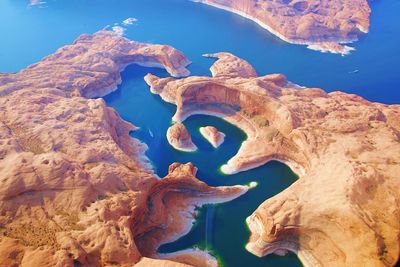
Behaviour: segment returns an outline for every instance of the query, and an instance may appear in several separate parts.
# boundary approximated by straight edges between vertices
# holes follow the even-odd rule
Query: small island
[[[167,175],[162,180],[155,174],[145,153],[147,146],[128,134],[137,128],[132,124],[123,120],[113,108],[107,107],[104,100],[100,98],[116,89],[121,80],[120,72],[129,64],[163,67],[173,76],[180,77],[190,74],[186,67],[190,62],[179,50],[167,45],[146,44],[127,40],[109,31],[101,31],[94,34],[82,34],[73,44],[62,47],[53,54],[17,73],[0,73],[0,170],[0,266],[55,266],[63,267],[86,266],[131,266],[139,262],[148,266],[185,263],[216,262],[215,258],[204,251],[190,251],[184,255],[168,254],[162,256],[157,254],[157,249],[161,244],[173,241],[186,234],[192,227],[196,208],[204,204],[219,203],[229,201],[247,192],[248,186],[233,186],[211,187],[195,177],[197,169],[193,164],[171,163]]]
[[[206,140],[210,142],[210,143],[214,148],[218,148],[224,141],[225,135],[224,133],[218,131],[218,129],[212,126],[207,126],[205,127],[200,127],[199,130],[200,132]]]
[[[193,152],[197,150],[197,146],[193,143],[190,135],[188,131],[185,126],[181,123],[174,123],[167,131],[167,139],[170,145],[176,149],[185,152]]]
[[[295,252],[305,266],[359,266],[361,262],[366,266],[394,266],[398,258],[400,227],[399,217],[400,189],[400,105],[388,105],[370,102],[357,95],[340,92],[327,93],[321,89],[301,87],[291,82],[282,73],[259,76],[248,62],[228,53],[216,53],[211,56],[218,59],[211,68],[213,77],[195,76],[181,79],[161,78],[148,74],[146,79],[153,92],[157,92],[163,100],[176,105],[177,109],[172,119],[178,123],[193,115],[204,114],[218,116],[242,129],[247,135],[238,152],[220,169],[227,174],[232,174],[260,166],[271,161],[281,161],[290,167],[299,177],[298,181],[282,192],[262,203],[247,220],[251,235],[246,247],[248,251],[260,257],[270,254],[284,255],[289,251]]]
[[[0,2],[0,15],[7,23],[0,30],[3,39],[0,43],[0,267],[241,267],[245,266],[328,267],[400,267],[400,78],[398,74],[400,29],[398,21],[400,0],[227,0],[153,1],[111,0],[95,1],[6,0]],[[185,54],[168,43],[181,49],[195,61],[189,72],[190,61]]]

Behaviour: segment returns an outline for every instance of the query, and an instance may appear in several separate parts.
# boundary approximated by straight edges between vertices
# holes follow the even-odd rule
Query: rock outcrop
[[[236,155],[221,168],[229,174],[253,168],[274,160],[282,161],[292,168],[299,176],[298,180],[286,190],[261,204],[247,220],[251,233],[246,249],[258,256],[274,253],[281,255],[290,250],[297,254],[305,266],[395,266],[400,254],[400,150],[400,105],[388,105],[370,102],[358,96],[339,92],[327,93],[317,88],[302,88],[290,82],[281,73],[257,77],[253,68],[246,62],[224,52],[222,60],[217,60],[213,67],[213,77],[190,77],[177,80],[172,78],[162,79],[150,74],[144,77],[153,92],[159,94],[164,100],[178,106],[173,120],[179,122],[194,114],[212,114],[220,117],[244,130],[248,136]],[[229,70],[233,75],[225,75],[224,66],[238,66],[238,71]],[[243,70],[243,66],[248,66],[248,70]]]
[[[171,261],[161,260],[143,257],[135,266],[136,267],[150,267],[148,266],[157,267],[189,267],[192,265],[188,265],[175,262]]]
[[[129,64],[164,66],[172,75],[179,76],[189,74],[185,67],[188,61],[182,53],[169,46],[140,44],[117,36],[111,32],[102,31],[93,35],[82,35],[71,45],[62,48],[42,61],[16,73],[0,73],[0,266],[63,266],[131,266],[137,262],[150,261],[141,259],[144,254],[155,256],[154,252],[161,243],[175,239],[190,229],[194,214],[194,205],[229,200],[246,192],[248,188],[240,186],[212,188],[195,178],[195,167],[191,164],[172,164],[168,176],[161,180],[155,175],[144,155],[145,145],[129,136],[129,132],[135,129],[133,125],[121,119],[114,109],[107,107],[102,99],[89,99],[84,97],[101,96],[114,89],[120,80],[120,70]],[[161,264],[170,264],[163,260],[157,262]]]
[[[190,62],[181,52],[167,45],[160,45],[146,44],[127,40],[118,36],[114,33],[110,31],[100,31],[93,35],[86,34],[82,35],[71,45],[65,46],[59,49],[53,54],[19,72],[14,74],[8,73],[0,73],[0,96],[31,86],[38,89],[44,89],[51,88],[61,90],[69,96],[82,96],[87,98],[100,97],[105,95],[116,89],[118,84],[121,82],[120,71],[130,64],[135,64],[150,67],[158,67],[165,68],[173,77],[181,77],[189,75],[189,71],[185,68]]]
[[[340,44],[354,42],[363,33],[368,33],[370,23],[369,19],[371,11],[367,0],[271,0],[267,1],[247,0],[195,0],[195,2],[199,2],[235,13],[254,21],[267,30],[281,39],[289,43],[309,45],[310,49],[343,54],[349,53],[353,48]]]
[[[201,251],[194,251],[190,250],[177,253],[158,255],[156,251],[160,244],[172,242],[176,240],[190,231],[196,212],[195,207],[205,204],[226,202],[235,198],[245,193],[250,188],[246,186],[223,187],[213,188],[200,181],[195,177],[197,170],[191,163],[185,164],[174,163],[169,168],[169,174],[150,189],[148,196],[147,201],[152,203],[147,205],[153,208],[147,214],[134,222],[134,229],[141,233],[134,238],[142,255],[149,257],[160,257],[188,264],[207,267],[217,265],[216,260],[205,253]],[[160,207],[167,212],[159,212]],[[168,235],[165,233],[175,233]]]
[[[176,149],[181,151],[188,152],[192,152],[197,150],[197,146],[193,143],[190,135],[184,124],[180,123],[176,123],[169,127],[166,134],[167,135],[167,139],[170,145]]]
[[[218,148],[224,141],[225,134],[221,132],[218,131],[218,129],[212,126],[208,126],[204,127],[200,127],[199,131],[207,141],[209,141],[211,145],[215,148]]]

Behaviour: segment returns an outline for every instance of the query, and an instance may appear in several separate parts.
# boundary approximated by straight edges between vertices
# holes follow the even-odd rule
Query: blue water
[[[194,63],[191,69],[196,73],[206,73],[209,62],[201,58],[201,54],[220,51],[230,51],[250,61],[260,74],[273,73],[285,73],[291,81],[310,87],[321,87],[328,91],[340,90],[359,94],[370,100],[388,103],[400,103],[400,80],[397,73],[400,68],[400,55],[398,51],[400,44],[400,26],[398,15],[400,4],[399,0],[371,1],[372,13],[370,34],[365,35],[353,46],[357,49],[352,55],[344,57],[311,51],[301,46],[286,44],[248,20],[221,10],[184,0],[87,0],[49,1],[46,8],[27,8],[27,0],[0,0],[0,71],[16,71],[39,60],[63,45],[71,43],[80,33],[92,33],[109,25],[120,22],[128,17],[134,17],[139,20],[137,24],[129,27],[125,36],[139,41],[170,44],[182,50]],[[359,73],[349,74],[357,69]]]
[[[167,175],[168,166],[174,162],[193,162],[199,169],[197,177],[211,185],[225,185],[248,184],[252,181],[258,181],[258,186],[242,197],[225,204],[201,208],[197,223],[190,233],[176,242],[162,246],[158,251],[166,253],[197,246],[210,251],[218,258],[222,266],[301,266],[297,258],[292,254],[286,257],[269,256],[264,258],[257,258],[245,250],[244,246],[250,236],[244,220],[264,201],[285,189],[297,179],[294,173],[286,166],[277,162],[273,162],[261,167],[235,175],[228,176],[224,175],[219,171],[219,167],[235,154],[246,137],[243,131],[217,117],[198,115],[186,119],[185,124],[191,134],[193,142],[199,147],[198,151],[194,153],[185,153],[174,150],[167,142],[165,134],[171,123],[171,118],[175,111],[175,106],[165,103],[157,96],[151,94],[143,79],[144,75],[150,72],[159,76],[168,76],[165,71],[135,66],[130,66],[122,74],[123,83],[117,91],[105,97],[107,104],[116,108],[122,117],[131,121],[142,128],[132,134],[146,143],[150,147],[146,154],[152,161],[157,173],[161,176]],[[216,150],[200,134],[199,127],[213,125],[226,134],[225,142]]]
[[[398,18],[399,0],[375,1],[371,3],[372,13],[370,33],[354,44],[356,51],[345,57],[311,51],[302,46],[291,45],[281,41],[250,21],[230,13],[184,0],[67,0],[49,1],[41,7],[27,7],[27,0],[0,0],[0,72],[17,71],[53,52],[58,48],[73,41],[80,33],[91,33],[130,17],[138,18],[138,22],[126,28],[126,37],[145,42],[170,44],[183,51],[193,62],[189,69],[196,75],[209,75],[208,69],[212,62],[200,56],[204,53],[228,51],[246,59],[254,65],[259,74],[284,73],[292,82],[309,87],[321,87],[328,91],[339,90],[360,95],[372,101],[388,103],[400,103],[400,79],[398,73],[400,66],[400,24]],[[142,78],[148,71],[161,76],[168,75],[163,71],[130,66],[122,74],[123,82],[118,91],[105,97],[108,105],[115,107],[123,118],[142,128],[132,135],[147,143],[149,147],[147,154],[159,175],[164,176],[170,163],[192,161],[199,169],[198,177],[212,185],[246,184],[252,181],[259,181],[259,186],[248,194],[229,203],[201,209],[197,224],[189,234],[173,244],[164,245],[159,251],[167,252],[194,246],[210,249],[225,266],[241,266],[245,263],[249,266],[300,266],[295,256],[280,257],[270,256],[260,259],[246,252],[243,247],[249,236],[243,220],[253,212],[260,203],[283,190],[296,180],[296,176],[284,165],[274,162],[253,170],[231,176],[222,176],[218,171],[219,166],[236,153],[245,136],[240,130],[217,118],[202,116],[191,117],[185,123],[199,149],[197,153],[182,153],[174,150],[166,144],[165,132],[170,124],[175,107],[161,101],[158,96],[151,95]],[[198,128],[205,125],[214,125],[227,134],[226,142],[216,151],[198,134]]]

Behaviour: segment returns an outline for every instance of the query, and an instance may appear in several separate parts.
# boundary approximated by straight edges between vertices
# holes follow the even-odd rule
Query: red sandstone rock
[[[174,123],[167,131],[167,139],[171,146],[173,146],[175,149],[180,150],[186,152],[192,152],[197,150],[197,146],[193,144],[191,137],[188,131],[185,126],[181,123]]]
[[[17,73],[13,74],[8,73],[4,74],[0,74],[0,96],[26,87],[33,86],[38,89],[58,89],[71,96],[81,96],[89,98],[103,96],[116,89],[118,84],[121,82],[120,71],[130,64],[134,64],[151,67],[160,67],[165,68],[172,76],[179,77],[186,76],[190,73],[185,67],[191,62],[179,51],[169,46],[139,43],[122,38],[110,31],[100,31],[92,35],[86,34],[82,35],[71,45],[65,46],[59,49],[53,54]],[[44,78],[49,72],[50,70],[52,74]]]
[[[252,72],[251,66],[247,71],[242,69],[248,62],[237,63],[240,59],[231,54],[231,60],[239,69],[237,77],[216,74],[212,77],[190,77],[178,80],[170,78],[163,79],[150,74],[145,78],[151,87],[152,92],[159,94],[164,100],[178,106],[173,120],[179,122],[194,114],[211,114],[219,116],[244,130],[248,136],[236,155],[221,168],[224,172],[230,174],[262,165],[272,160],[283,161],[299,175],[299,180],[281,193],[265,201],[247,220],[252,233],[246,249],[258,256],[274,253],[282,255],[288,250],[295,251],[305,266],[394,266],[399,259],[400,249],[400,105],[387,105],[369,102],[361,97],[340,92],[326,93],[318,88],[302,88],[290,82],[282,75],[276,74],[257,77],[240,76],[240,73]],[[229,65],[228,54],[224,54],[223,65]],[[212,69],[219,69],[221,62],[217,61]]]
[[[167,46],[141,44],[118,37],[110,32],[102,31],[93,35],[83,35],[72,45],[59,49],[56,53],[17,73],[0,73],[0,266],[44,267],[89,266],[131,266],[140,260],[143,254],[151,253],[155,257],[155,250],[160,243],[175,239],[190,229],[194,206],[215,202],[227,201],[246,192],[247,188],[242,186],[213,188],[194,178],[195,169],[191,164],[181,165],[177,163],[170,166],[170,174],[163,180],[158,179],[144,155],[145,145],[129,136],[129,132],[135,129],[133,125],[121,119],[114,109],[107,107],[102,99],[88,99],[83,97],[101,96],[114,89],[120,79],[119,71],[128,64],[152,65],[163,66],[172,74],[179,76],[189,73],[184,67],[189,61],[179,51]]]
[[[199,2],[230,11],[250,19],[254,21],[281,39],[290,43],[310,45],[311,49],[343,54],[350,52],[353,49],[339,44],[348,43],[357,40],[362,33],[368,32],[370,23],[369,18],[371,11],[367,0],[270,0],[266,1],[250,0],[195,0],[195,2]]]
[[[140,262],[135,265],[135,267],[177,267],[188,267],[192,265],[181,264],[176,262],[170,261],[160,260],[143,257],[140,261]]]
[[[202,127],[199,129],[201,134],[216,148],[220,146],[224,141],[225,134],[222,133],[218,131],[215,127],[211,126],[205,126],[207,127]]]
[[[179,237],[188,233],[194,221],[195,207],[205,204],[214,203],[222,203],[233,199],[247,192],[248,187],[243,186],[223,187],[213,188],[198,180],[195,176],[197,170],[191,163],[187,164],[174,163],[169,168],[169,174],[150,189],[147,200],[148,204],[149,208],[146,215],[135,221],[134,229],[141,233],[134,238],[143,256],[150,257],[161,257],[196,266],[209,266],[216,265],[216,260],[203,252],[199,254],[190,252],[188,253],[174,253],[161,255],[157,255],[156,250],[160,244],[176,241]],[[166,235],[165,233],[175,233],[175,235]],[[169,212],[159,212],[160,209]]]

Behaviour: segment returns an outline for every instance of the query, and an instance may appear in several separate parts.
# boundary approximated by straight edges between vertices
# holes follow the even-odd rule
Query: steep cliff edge
[[[349,53],[353,48],[340,44],[356,41],[361,34],[368,32],[370,23],[369,19],[371,11],[367,0],[271,0],[267,1],[249,0],[194,0],[194,2],[199,2],[235,13],[252,20],[276,36],[285,41],[291,43],[308,45],[310,49],[326,52],[345,54]]]
[[[213,77],[190,77],[178,80],[171,78],[162,79],[150,74],[145,77],[153,93],[159,94],[164,100],[178,106],[173,120],[179,122],[194,114],[211,114],[221,117],[244,130],[248,136],[237,153],[221,170],[228,174],[250,169],[274,160],[282,161],[291,167],[300,177],[298,181],[281,193],[263,203],[247,220],[251,233],[246,249],[258,256],[274,253],[281,255],[290,250],[296,252],[305,266],[394,266],[399,258],[400,214],[400,137],[400,106],[371,103],[358,96],[339,92],[328,93],[316,88],[302,88],[290,82],[281,73],[258,77],[250,64],[230,54],[219,53],[212,56],[219,58],[211,68]]]
[[[165,67],[172,75],[179,76],[189,74],[185,67],[189,62],[181,52],[169,46],[140,44],[117,36],[111,32],[102,31],[92,35],[82,35],[71,45],[59,49],[52,55],[17,73],[0,73],[0,266],[61,266],[131,266],[135,263],[171,264],[171,261],[142,259],[142,255],[155,250],[160,243],[176,238],[190,228],[194,214],[194,206],[206,203],[229,200],[246,192],[248,188],[243,186],[214,188],[209,187],[194,177],[195,169],[191,164],[173,164],[167,177],[161,180],[154,174],[144,154],[145,145],[129,136],[129,132],[135,129],[133,125],[121,119],[114,109],[107,107],[102,99],[88,99],[84,97],[101,96],[115,89],[120,80],[120,71],[128,64]],[[155,232],[159,236],[150,236]]]

